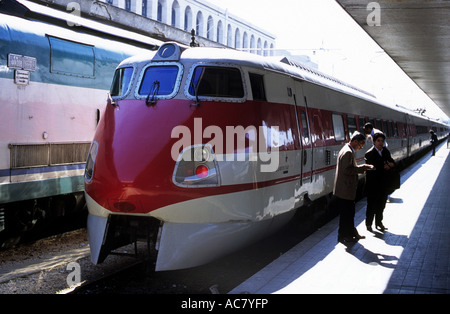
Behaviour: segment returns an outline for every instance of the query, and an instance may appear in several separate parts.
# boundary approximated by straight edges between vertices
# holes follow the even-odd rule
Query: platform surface
[[[248,293],[253,294],[307,294],[311,293],[330,294],[407,294],[411,293],[422,294],[431,293],[446,294],[450,293],[450,156],[447,144],[443,143],[438,148],[435,157],[429,153],[401,173],[401,188],[393,193],[385,207],[383,224],[389,229],[383,233],[374,229],[373,233],[366,230],[365,224],[366,198],[356,204],[355,224],[360,234],[367,237],[352,245],[346,245],[337,242],[338,217],[327,224],[257,273],[232,290],[230,294]]]

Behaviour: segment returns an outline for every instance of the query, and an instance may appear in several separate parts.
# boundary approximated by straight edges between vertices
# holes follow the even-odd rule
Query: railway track
[[[225,294],[294,246],[316,230],[319,225],[314,220],[318,219],[305,213],[301,213],[295,217],[287,227],[275,234],[241,250],[205,265],[189,269],[172,271],[154,272],[152,262],[141,262],[96,281],[82,285],[70,292],[76,294],[105,294],[109,293],[124,294]],[[324,219],[322,223],[329,221]]]
[[[160,272],[154,272],[153,257],[148,255],[146,243],[138,243],[138,254],[134,256],[134,245],[123,247],[118,251],[119,255],[111,255],[101,265],[93,265],[90,260],[90,255],[86,230],[81,229],[20,245],[13,249],[0,251],[0,294],[52,294],[59,293],[82,294],[103,294],[107,293],[128,294],[197,294],[226,293],[285,252],[315,230],[317,226],[309,219],[305,219],[305,215],[297,215],[287,228],[253,245],[204,266],[183,270]],[[74,265],[78,267],[80,277],[76,278]],[[69,285],[70,281],[75,284]]]
[[[0,294],[44,294],[65,293],[73,290],[67,282],[72,281],[74,270],[71,265],[79,265],[80,275],[79,287],[86,283],[94,282],[140,261],[133,257],[114,256],[102,265],[93,265],[90,261],[90,255],[86,230],[80,229],[20,245],[11,249],[0,251]],[[122,253],[132,248],[124,247]]]

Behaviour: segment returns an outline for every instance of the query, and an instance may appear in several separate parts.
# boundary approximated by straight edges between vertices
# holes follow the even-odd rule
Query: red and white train
[[[194,267],[206,263],[264,237],[283,226],[305,202],[332,194],[337,154],[352,133],[369,121],[387,134],[390,151],[396,160],[404,159],[429,146],[429,130],[433,128],[441,139],[446,136],[449,127],[400,109],[395,110],[378,102],[374,96],[327,76],[284,59],[280,62],[259,56],[227,49],[182,47],[174,43],[165,43],[158,51],[127,59],[118,66],[111,89],[111,97],[98,126],[86,165],[85,180],[85,194],[89,210],[88,227],[92,261],[100,264],[113,249],[143,237],[150,239],[158,252],[156,271]],[[364,151],[360,151],[358,157],[362,163]],[[369,140],[364,150],[372,146]]]

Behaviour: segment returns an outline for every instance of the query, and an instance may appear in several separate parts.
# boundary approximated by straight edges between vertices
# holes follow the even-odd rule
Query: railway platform
[[[445,142],[439,146],[435,157],[428,153],[401,173],[401,188],[391,195],[385,209],[383,223],[388,229],[383,233],[374,229],[373,234],[365,229],[366,198],[356,204],[355,224],[360,234],[367,237],[352,245],[346,245],[337,242],[339,216],[327,224],[267,266],[232,290],[229,294],[307,294],[311,293],[330,294],[450,294],[450,150]]]

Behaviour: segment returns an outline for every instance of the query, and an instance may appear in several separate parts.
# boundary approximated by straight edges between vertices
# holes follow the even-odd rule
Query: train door
[[[302,148],[301,159],[301,185],[312,182],[313,166],[313,150],[312,143],[311,132],[308,113],[308,109],[307,98],[303,95],[301,83],[302,82],[294,81],[294,93],[293,95],[295,103],[296,113],[298,126],[300,134],[300,143]]]

